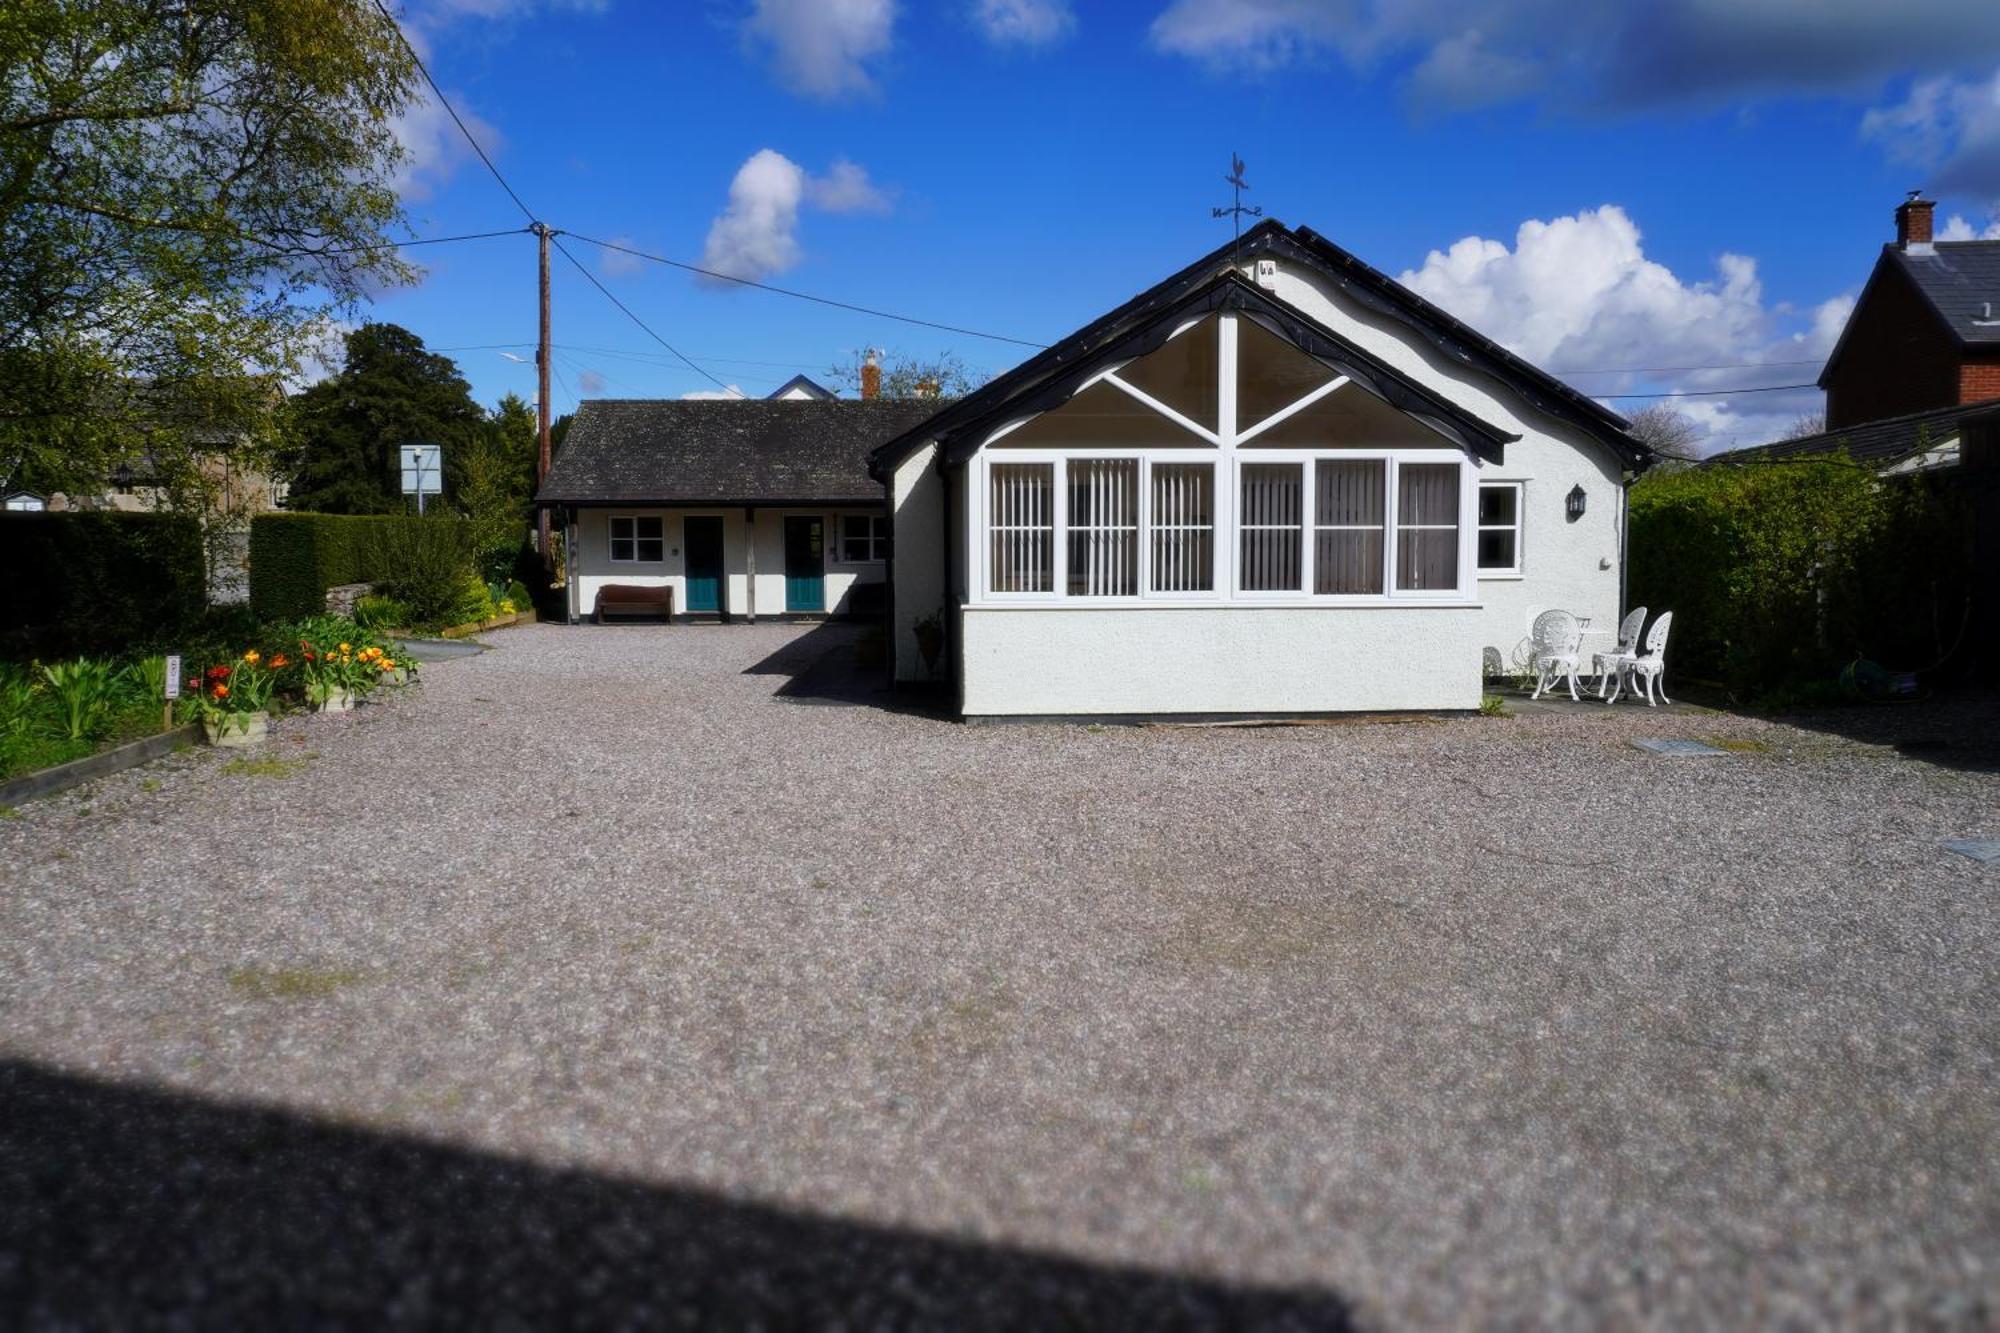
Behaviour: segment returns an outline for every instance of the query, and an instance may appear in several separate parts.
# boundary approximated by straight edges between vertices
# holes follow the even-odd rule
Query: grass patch
[[[1708,737],[1703,742],[1716,748],[1739,753],[1766,753],[1770,747],[1764,742],[1752,739],[1742,738]]]
[[[1510,717],[1514,715],[1503,697],[1497,694],[1487,693],[1482,696],[1479,710],[1482,715],[1490,717]]]
[[[222,772],[237,776],[288,779],[304,769],[307,764],[307,758],[289,759],[278,757],[259,758],[239,757],[224,764]]]
[[[322,998],[363,980],[365,975],[356,970],[335,968],[246,966],[232,969],[225,978],[232,990],[253,999],[293,999]]]

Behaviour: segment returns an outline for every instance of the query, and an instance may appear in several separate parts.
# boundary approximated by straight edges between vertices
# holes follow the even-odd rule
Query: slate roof
[[[921,401],[799,400],[645,400],[589,399],[581,405],[537,498],[538,504],[595,507],[610,505],[882,503],[883,487],[869,477],[866,462],[869,451],[936,414],[941,404]]]
[[[1836,430],[1713,455],[1706,463],[1742,463],[1830,454],[1845,448],[1856,461],[1885,467],[1922,448],[1934,450],[1956,439],[1965,423],[2000,418],[2000,402],[1987,402],[1928,410],[1859,424]]]
[[[1891,244],[1886,251],[1903,267],[1961,345],[2000,345],[2000,241],[1937,242],[1929,255],[1904,251]]]
[[[1278,254],[1317,269],[1349,298],[1406,326],[1451,359],[1502,380],[1535,407],[1575,425],[1613,450],[1625,465],[1642,470],[1653,461],[1652,451],[1629,435],[1623,418],[1584,394],[1517,357],[1309,228],[1291,229],[1271,218],[937,413],[922,429],[893,440],[876,451],[870,465],[883,476],[904,456],[930,439],[944,440],[948,452],[962,452],[961,433],[1008,409],[1038,410],[1081,376],[1087,365],[1114,350],[1129,351],[1142,330],[1189,303],[1257,254]],[[1404,391],[1435,398],[1384,366],[1382,380],[1401,380]],[[1439,402],[1435,409],[1447,416],[1468,416]],[[1314,326],[1308,332],[1331,338],[1330,332]],[[1477,435],[1477,422],[1461,421]]]

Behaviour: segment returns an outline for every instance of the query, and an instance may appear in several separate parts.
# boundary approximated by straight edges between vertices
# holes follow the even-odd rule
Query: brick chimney
[[[1898,248],[1906,252],[1925,254],[1932,252],[1934,202],[1920,198],[1920,191],[1911,191],[1909,197],[1895,209]]]
[[[877,354],[872,348],[866,352],[861,372],[861,398],[866,401],[880,398],[882,373]],[[1928,235],[1928,224],[1926,224],[1926,235]]]

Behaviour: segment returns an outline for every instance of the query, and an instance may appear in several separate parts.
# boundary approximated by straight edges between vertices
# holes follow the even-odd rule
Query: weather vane
[[[1219,218],[1230,215],[1234,220],[1236,237],[1240,238],[1243,216],[1262,217],[1264,211],[1258,206],[1244,206],[1241,202],[1242,191],[1250,188],[1244,178],[1245,164],[1233,150],[1231,156],[1232,172],[1224,178],[1233,188],[1233,204],[1228,207],[1216,207],[1212,209],[1212,217]]]

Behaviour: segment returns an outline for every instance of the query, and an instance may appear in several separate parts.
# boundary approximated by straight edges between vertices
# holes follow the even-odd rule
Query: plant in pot
[[[210,743],[228,748],[260,743],[268,733],[268,705],[274,681],[273,673],[254,648],[230,665],[212,665],[200,676],[189,679],[195,713]]]

